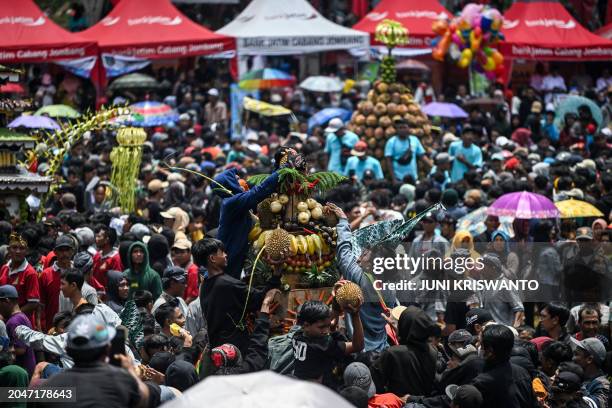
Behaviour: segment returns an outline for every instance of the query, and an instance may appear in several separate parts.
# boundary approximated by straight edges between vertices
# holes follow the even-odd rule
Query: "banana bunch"
[[[1,152],[0,150],[0,167],[4,167],[15,166],[16,164],[16,159],[14,153],[11,152],[6,150],[2,150]]]
[[[386,19],[376,26],[375,33],[375,37],[376,41],[383,43],[390,49],[391,49],[399,45],[405,45],[408,41],[408,31],[401,23],[394,20]]]
[[[119,145],[112,150],[110,157],[112,164],[111,182],[116,188],[118,192],[116,199],[124,212],[129,213],[133,211],[135,207],[135,196],[134,185],[138,178],[142,156],[142,146],[146,138],[146,132],[141,128],[121,128],[117,133],[117,140]]]
[[[331,252],[329,245],[326,242],[319,234],[299,235],[289,234],[291,245],[290,244],[291,255],[314,255],[327,254]],[[248,235],[248,240],[253,243],[254,249],[258,251],[264,246],[268,237],[273,230],[262,230],[258,223],[251,230]]]

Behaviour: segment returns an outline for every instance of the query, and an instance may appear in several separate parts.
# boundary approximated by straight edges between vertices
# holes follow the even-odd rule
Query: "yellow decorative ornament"
[[[134,187],[138,179],[142,157],[142,146],[146,139],[147,135],[143,128],[133,128],[129,127],[119,129],[116,138],[119,145],[112,150],[110,157],[112,164],[111,182],[115,188],[114,200],[121,208],[124,213],[132,213],[135,209],[135,191]]]

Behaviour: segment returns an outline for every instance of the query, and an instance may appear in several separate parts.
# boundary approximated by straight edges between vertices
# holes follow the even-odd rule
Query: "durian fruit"
[[[353,307],[354,308],[360,305],[364,300],[362,291],[358,285],[352,282],[347,282],[339,288],[336,293],[335,298],[338,303],[343,310],[345,310],[347,306]]]
[[[273,220],[274,216],[270,206],[273,200],[270,198],[266,198],[260,202],[257,206],[257,213],[259,220],[260,227],[265,230],[273,227]]]
[[[270,234],[266,237],[265,241],[266,251],[269,257],[273,260],[278,261],[282,260],[291,254],[291,237],[289,233],[285,230],[279,227],[272,230]]]

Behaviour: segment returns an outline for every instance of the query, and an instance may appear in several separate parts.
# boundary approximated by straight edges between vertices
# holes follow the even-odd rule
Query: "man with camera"
[[[397,134],[389,139],[386,144],[384,153],[387,161],[387,168],[393,181],[403,182],[405,176],[411,176],[415,182],[418,178],[417,158],[423,161],[429,167],[433,166],[431,160],[426,156],[426,152],[419,139],[413,135],[409,135],[410,125],[406,120],[402,119],[394,122]]]

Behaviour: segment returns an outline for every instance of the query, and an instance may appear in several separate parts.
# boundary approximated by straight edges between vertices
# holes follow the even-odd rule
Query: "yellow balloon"
[[[483,67],[485,71],[491,71],[495,70],[496,66],[494,59],[491,57],[487,57],[486,63],[485,63],[484,67]]]

